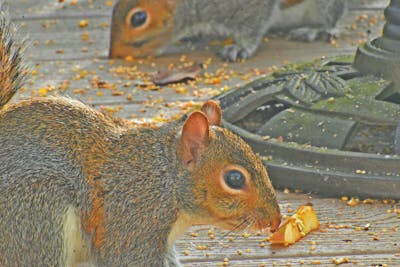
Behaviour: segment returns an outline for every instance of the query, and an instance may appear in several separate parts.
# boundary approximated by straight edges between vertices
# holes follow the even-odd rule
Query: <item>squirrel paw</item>
[[[224,60],[234,62],[241,59],[246,59],[250,57],[250,54],[248,50],[243,48],[236,45],[227,45],[229,46],[225,46],[219,54]]]
[[[326,41],[328,42],[338,37],[339,35],[339,31],[335,28],[331,29],[311,28],[296,28],[298,29],[291,30],[288,35],[288,39],[296,41],[310,42],[318,40]]]

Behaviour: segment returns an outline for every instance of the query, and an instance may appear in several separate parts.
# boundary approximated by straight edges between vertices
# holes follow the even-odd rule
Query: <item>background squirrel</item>
[[[21,47],[13,42],[9,24],[4,14],[0,14],[0,221],[0,266],[179,266],[173,247],[174,240],[192,224],[212,224],[234,230],[246,228],[263,229],[269,226],[275,230],[280,222],[280,212],[274,191],[262,162],[242,139],[221,126],[221,109],[215,101],[207,101],[199,111],[192,112],[183,124],[177,121],[158,128],[131,128],[77,101],[61,97],[35,98],[4,106],[18,89],[26,73],[22,60]]]
[[[307,41],[311,41],[321,38],[325,38],[334,33],[334,27],[347,8],[347,0],[230,0],[220,1],[178,0],[121,0],[114,6],[111,34],[110,57],[124,57],[129,55],[139,57],[162,54],[168,46],[185,37],[202,34],[233,37],[235,43],[224,47],[220,53],[223,59],[232,61],[249,58],[257,49],[266,33],[270,31],[287,32],[292,39]]]

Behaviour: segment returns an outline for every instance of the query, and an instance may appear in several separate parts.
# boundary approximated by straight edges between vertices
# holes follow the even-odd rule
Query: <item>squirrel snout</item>
[[[258,209],[257,214],[253,214],[259,219],[256,219],[256,222],[253,228],[253,230],[259,231],[259,230],[263,231],[269,229],[270,232],[274,232],[277,231],[281,223],[282,217],[280,211],[268,212],[264,209]]]
[[[280,215],[279,213],[276,217],[271,220],[270,226],[270,230],[272,233],[277,231],[281,223],[282,217],[281,213]]]

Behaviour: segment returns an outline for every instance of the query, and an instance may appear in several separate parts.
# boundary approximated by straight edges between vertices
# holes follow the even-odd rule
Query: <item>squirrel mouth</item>
[[[268,231],[272,233],[278,230],[279,226],[281,222],[281,216],[271,219],[261,219],[255,218],[252,216],[246,216],[242,217],[244,218],[227,221],[223,221],[222,224],[224,224],[225,228],[229,228],[229,230],[236,231],[247,230],[254,233],[257,232],[263,232],[261,233],[268,232]]]
[[[130,46],[132,46],[136,48],[140,48],[145,45],[149,43],[155,39],[155,36],[152,36],[148,37],[144,39],[132,42],[132,41],[126,43]]]
[[[277,231],[281,223],[281,216],[279,216],[275,218],[270,220],[269,219],[267,223],[265,220],[259,220],[255,222],[252,226],[253,229],[254,227],[254,230],[259,231],[261,230],[263,233],[268,227],[269,232],[271,232],[272,233]]]
[[[149,39],[145,39],[141,41],[133,42],[132,42],[128,44],[136,48],[139,48],[146,44],[150,42],[153,38],[147,38]]]

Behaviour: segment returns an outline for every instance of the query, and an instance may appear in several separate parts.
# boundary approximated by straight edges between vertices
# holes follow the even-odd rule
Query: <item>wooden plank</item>
[[[359,22],[357,31],[360,36],[355,36],[354,31],[347,26],[354,22],[360,13],[354,12],[352,16],[346,16],[347,21],[345,25],[341,26],[344,32],[338,43],[338,47],[323,42],[303,43],[293,42],[278,38],[270,39],[268,43],[263,43],[260,49],[252,59],[242,63],[233,63],[227,64],[216,57],[214,51],[201,50],[188,53],[185,62],[181,62],[180,58],[175,55],[166,56],[155,59],[136,60],[132,63],[119,60],[110,65],[107,56],[109,29],[101,25],[107,22],[104,18],[94,18],[90,20],[88,28],[79,28],[79,18],[64,18],[60,20],[44,21],[25,21],[22,26],[20,36],[24,36],[29,31],[32,44],[27,52],[27,58],[31,63],[33,71],[31,82],[26,86],[27,92],[17,95],[16,100],[38,94],[38,90],[45,88],[51,88],[49,95],[54,94],[70,96],[96,107],[106,105],[116,108],[120,105],[129,104],[115,115],[128,118],[135,112],[143,109],[134,105],[148,102],[149,98],[162,99],[166,102],[181,101],[202,101],[216,94],[224,88],[232,88],[254,79],[261,74],[267,74],[271,72],[271,67],[287,63],[289,58],[292,62],[308,61],[320,56],[330,56],[354,53],[355,48],[359,41],[362,32],[366,31],[369,26],[364,22]],[[211,83],[205,77],[205,72],[199,81],[193,86],[182,85],[188,93],[180,94],[175,93],[176,87],[167,87],[154,91],[145,90],[135,85],[141,74],[150,76],[157,71],[165,69],[172,63],[176,66],[188,62],[207,62],[211,57],[212,63],[206,71],[209,75],[224,72],[226,78],[219,83]],[[90,81],[95,76],[99,76],[100,80],[115,85],[115,90],[98,89],[93,86]],[[144,113],[139,112],[138,116],[148,118],[156,116],[165,110],[161,107],[160,111]],[[117,75],[113,72],[113,68],[137,68],[136,75],[129,71],[124,71]],[[179,110],[167,109],[168,118],[179,112]],[[89,33],[89,41],[82,41],[82,33]],[[82,72],[88,72],[84,77],[80,77]],[[132,97],[131,101],[126,100],[128,95]],[[115,96],[115,91],[123,94]],[[64,88],[66,81],[70,86]],[[302,53],[298,53],[300,44]],[[82,51],[86,46],[88,51]],[[217,49],[213,46],[211,50]],[[254,72],[255,67],[258,71]]]
[[[172,63],[176,65],[182,64],[176,55],[165,56],[155,59],[136,60],[132,63],[117,60],[114,65],[110,65],[107,59],[108,35],[108,29],[100,26],[102,19],[95,19],[93,25],[88,28],[90,42],[81,40],[81,36],[86,30],[78,26],[79,20],[73,19],[66,19],[61,22],[59,21],[48,29],[44,29],[41,22],[33,22],[25,25],[20,29],[31,33],[32,45],[27,52],[27,59],[34,65],[33,69],[36,74],[32,76],[32,83],[26,87],[33,91],[49,86],[59,87],[66,81],[70,81],[70,85],[67,90],[55,90],[60,94],[78,98],[90,104],[101,104],[105,102],[109,104],[120,104],[127,103],[126,94],[132,94],[136,103],[143,102],[151,95],[159,95],[166,99],[175,98],[179,100],[202,99],[193,95],[197,89],[211,91],[215,89],[219,90],[225,86],[232,87],[242,84],[250,79],[256,78],[253,69],[258,68],[257,75],[268,73],[271,66],[278,66],[284,63],[289,59],[293,62],[312,60],[317,57],[354,53],[355,48],[359,41],[349,30],[343,34],[343,38],[338,41],[338,47],[322,42],[304,43],[292,42],[279,38],[271,39],[267,44],[263,44],[258,52],[252,59],[242,63],[232,63],[227,65],[215,56],[214,52],[205,50],[189,53],[186,62],[205,62],[212,58],[213,62],[207,72],[212,73],[217,71],[221,72],[221,68],[225,68],[226,78],[220,83],[214,84],[200,81],[195,88],[188,87],[189,94],[183,95],[177,95],[170,92],[175,89],[167,89],[159,91],[143,93],[141,89],[130,86],[124,86],[127,82],[132,84],[138,76],[126,78],[122,74],[117,77],[112,73],[112,68],[125,67],[136,67],[138,72],[150,74],[165,69]],[[95,75],[100,76],[102,81],[116,84],[118,90],[126,92],[121,96],[111,97],[110,90],[104,92],[104,97],[97,97],[98,90],[91,85],[89,81]],[[80,71],[86,71],[90,74],[83,78],[78,78]],[[85,89],[85,95],[73,94],[78,89]],[[366,31],[366,25],[361,25],[358,34]],[[246,74],[251,74],[246,80],[241,79]],[[83,47],[87,47],[88,51],[82,52]],[[298,53],[300,44],[302,53]],[[28,97],[33,92],[27,92]],[[230,71],[234,72],[231,76]]]
[[[334,199],[310,199],[306,195],[288,194],[279,193],[278,197],[282,208],[282,212],[288,214],[288,209],[296,210],[298,206],[311,201],[321,222],[321,230],[312,233],[297,243],[286,248],[271,246],[265,241],[266,235],[254,235],[244,236],[240,234],[234,234],[216,230],[211,230],[216,237],[212,240],[208,234],[209,229],[205,227],[201,228],[194,228],[185,235],[182,240],[177,242],[177,248],[184,259],[188,261],[220,261],[226,257],[233,260],[238,260],[242,258],[236,251],[241,250],[247,259],[288,258],[297,258],[315,256],[328,259],[337,255],[395,254],[400,253],[400,215],[392,211],[400,205],[400,204],[362,204],[352,207],[348,206],[340,200]],[[198,250],[197,246],[206,246],[207,250]],[[197,237],[192,237],[191,232],[198,233]],[[265,242],[265,247],[260,247],[261,242]],[[184,251],[188,252],[188,256],[184,256]],[[310,241],[315,242],[315,246],[311,245]],[[252,250],[246,254],[246,249]]]
[[[117,0],[106,1],[108,0],[80,0],[76,1],[66,0],[62,1],[46,0],[37,0],[33,1],[27,0],[6,0],[10,8],[11,13],[15,19],[26,19],[49,18],[60,15],[75,16],[87,16],[88,13],[107,15],[111,13],[112,6],[109,4],[114,4]],[[381,9],[387,6],[387,5],[390,0],[348,0],[350,10],[359,9]]]
[[[390,0],[348,0],[349,9],[352,10],[373,10],[382,9],[386,7],[389,4]]]
[[[108,60],[96,61],[89,60],[81,61],[55,62],[55,61],[39,63],[32,67],[31,81],[25,86],[26,90],[22,91],[17,95],[17,99],[40,95],[50,95],[54,94],[72,96],[90,104],[119,104],[142,103],[151,97],[158,98],[162,98],[167,101],[174,100],[188,101],[189,100],[203,100],[212,96],[220,92],[225,85],[235,86],[234,85],[246,82],[249,78],[244,79],[243,74],[243,70],[238,70],[231,74],[231,68],[224,67],[224,63],[218,63],[204,71],[198,81],[192,84],[186,84],[166,86],[150,90],[146,87],[142,86],[144,83],[148,84],[151,80],[152,75],[158,70],[165,70],[170,63],[182,64],[176,58],[172,61],[166,61],[162,64],[153,65],[152,61],[148,61],[143,64],[131,64],[124,62],[120,62],[110,65]],[[228,79],[221,79],[221,82],[212,82],[204,75],[217,75],[217,73],[225,72],[230,75]],[[252,68],[249,65],[245,71],[251,72]],[[128,95],[132,96],[132,100],[127,100]],[[175,93],[181,89],[185,89],[180,93]],[[100,87],[110,87],[108,88],[98,88]],[[256,77],[254,73],[252,77]]]
[[[25,21],[16,23],[21,25],[18,35],[22,37],[27,36],[31,44],[28,49],[27,54],[29,60],[63,60],[101,58],[108,58],[108,52],[110,31],[109,28],[110,22],[108,17],[104,18],[85,19],[89,23],[87,27],[80,27],[79,24],[82,19],[70,18],[51,20]]]
[[[147,90],[135,85],[142,73],[148,76],[157,71],[165,69],[172,63],[176,66],[184,63],[175,55],[166,56],[155,59],[136,60],[132,63],[119,60],[112,64],[106,59],[108,42],[108,29],[100,25],[105,22],[103,18],[94,18],[87,29],[83,29],[78,26],[80,20],[73,17],[56,22],[46,29],[42,25],[47,23],[39,20],[24,24],[21,30],[28,32],[33,39],[31,48],[27,51],[28,59],[31,63],[33,72],[31,81],[26,87],[28,91],[18,94],[15,100],[38,94],[39,89],[50,88],[49,94],[64,95],[78,99],[96,107],[107,105],[115,109],[120,105],[126,105],[115,115],[129,118],[135,113],[140,117],[150,118],[165,113],[168,118],[180,112],[180,108],[166,109],[163,101],[156,104],[156,110],[143,113],[138,105],[161,99],[168,103],[178,101],[202,101],[214,95],[226,87],[232,88],[254,79],[261,74],[267,74],[271,72],[271,66],[278,66],[285,63],[288,58],[293,62],[312,60],[316,57],[353,53],[358,41],[348,28],[339,42],[339,47],[335,47],[330,44],[321,42],[305,43],[290,42],[281,38],[275,38],[264,44],[254,58],[243,63],[235,63],[227,64],[214,55],[213,51],[202,50],[189,53],[185,62],[199,62],[204,63],[212,58],[212,63],[206,71],[208,74],[225,73],[226,79],[214,84],[207,80],[204,73],[199,81],[193,86],[182,85],[188,92],[183,94],[175,94],[176,87],[167,87],[154,91]],[[94,87],[90,82],[97,75],[100,80],[115,85],[116,90],[99,89]],[[117,76],[112,69],[121,68],[137,68],[136,75],[129,71],[124,71]],[[81,35],[85,32],[89,32],[89,41],[81,41]],[[354,22],[357,15],[348,19],[348,23]],[[82,48],[88,46],[88,52],[82,52]],[[367,26],[365,25],[358,30],[365,31]],[[69,86],[64,89],[65,82],[69,82]],[[123,94],[115,96],[115,90]],[[132,100],[127,100],[128,95],[132,96]],[[302,53],[298,53],[300,44]],[[259,71],[254,72],[255,66]],[[62,54],[56,53],[63,50]],[[88,73],[82,76],[82,72]],[[92,59],[98,57],[103,59]]]
[[[107,58],[109,46],[109,34],[110,16],[91,17],[89,13],[87,17],[62,17],[58,19],[24,20],[17,22],[22,25],[19,30],[19,36],[24,36],[28,35],[33,45],[29,47],[27,55],[29,59],[34,61],[53,60],[78,60],[94,58]],[[324,55],[329,55],[341,53],[353,53],[359,42],[368,38],[368,33],[370,32],[369,36],[375,36],[379,34],[384,23],[382,14],[382,10],[371,10],[363,11],[356,10],[350,11],[347,16],[341,20],[338,26],[343,35],[336,41],[340,49],[331,44],[319,42],[308,43],[296,42],[290,42],[281,38],[271,37],[268,43],[262,45],[259,51],[252,60],[256,59],[265,60],[272,51],[275,55],[285,59],[290,58],[295,61],[304,60],[304,56],[301,58],[298,52],[300,45],[304,55],[308,55],[308,59],[318,57]],[[203,41],[192,45],[178,47],[182,52],[196,55],[200,52],[209,56],[213,56],[220,46],[209,46],[207,41]],[[88,20],[88,27],[80,27],[79,24],[82,19]],[[82,40],[83,34],[87,34],[87,40]],[[367,17],[362,20],[358,19],[362,15]],[[289,57],[293,55],[298,55],[295,57]],[[208,49],[211,52],[205,53]]]
[[[9,1],[12,18],[22,24],[20,36],[30,33],[32,45],[27,52],[33,71],[31,82],[26,86],[26,91],[19,92],[13,101],[39,94],[49,95],[54,94],[64,95],[79,99],[98,109],[106,105],[116,116],[129,118],[133,115],[138,118],[167,118],[187,111],[186,101],[204,101],[225,86],[233,87],[270,72],[273,65],[281,65],[286,60],[293,62],[310,60],[316,57],[353,53],[359,41],[368,38],[365,34],[368,30],[372,30],[371,36],[378,35],[383,23],[381,12],[389,0],[349,0],[351,11],[340,23],[343,34],[336,47],[330,44],[320,42],[310,43],[289,42],[281,38],[271,38],[268,43],[264,43],[254,58],[243,63],[226,64],[214,56],[215,47],[189,53],[185,62],[193,61],[205,63],[211,56],[212,62],[206,72],[211,73],[224,72],[227,78],[218,83],[210,83],[204,73],[198,82],[191,86],[184,85],[188,93],[176,94],[176,87],[166,87],[156,91],[146,90],[134,84],[141,80],[140,72],[149,74],[167,68],[171,62],[176,65],[183,64],[178,56],[170,56],[134,62],[117,61],[110,65],[107,56],[111,7],[105,4],[108,1],[79,0],[75,6],[68,0],[63,5],[54,0],[17,0]],[[271,247],[267,241],[265,247],[259,247],[265,236],[233,234],[218,230],[212,230],[215,235],[214,240],[208,235],[209,227],[194,227],[177,242],[178,253],[186,266],[215,266],[222,263],[224,258],[230,258],[229,266],[270,266],[309,265],[331,266],[333,257],[347,257],[353,263],[344,265],[374,266],[386,264],[390,266],[400,266],[399,250],[400,230],[400,216],[392,211],[400,204],[379,204],[348,207],[339,200],[315,198],[311,199],[306,195],[288,194],[278,193],[279,199],[284,213],[308,202],[313,202],[322,224],[321,231],[312,233],[296,244],[287,248]],[[114,90],[96,88],[92,81],[96,75],[106,83],[116,85]],[[117,74],[112,69],[125,67],[137,68],[136,73],[124,72]],[[78,27],[81,19],[89,19],[89,26],[85,28]],[[88,41],[82,41],[82,34],[89,32]],[[359,22],[360,15],[366,14],[368,19]],[[208,247],[205,251],[196,249],[198,245]],[[375,17],[379,18],[376,24],[370,23]],[[190,235],[194,231],[198,233],[197,238]],[[122,92],[122,95],[112,96],[116,92]],[[244,254],[238,255],[237,250],[242,250]],[[351,24],[356,24],[356,29],[352,29]],[[68,80],[70,85],[62,87]],[[315,249],[309,242],[315,242]],[[184,251],[188,251],[188,256],[184,256]]]
[[[233,79],[231,74],[228,80],[224,81],[220,84],[208,84],[200,81],[195,87],[188,87],[188,94],[175,94],[173,88],[167,88],[155,91],[146,91],[136,86],[123,86],[127,83],[132,83],[132,79],[117,78],[110,72],[115,66],[108,65],[107,54],[109,39],[109,19],[111,7],[100,1],[78,1],[77,5],[71,5],[70,0],[62,4],[52,1],[10,1],[10,10],[13,17],[17,17],[19,11],[25,15],[19,19],[22,24],[20,36],[29,33],[32,44],[27,52],[27,58],[41,68],[34,70],[38,73],[32,77],[32,82],[26,87],[30,89],[26,93],[18,95],[16,99],[37,94],[38,89],[61,87],[67,81],[71,81],[67,89],[55,90],[48,94],[53,93],[77,98],[96,107],[106,105],[116,109],[119,105],[127,105],[116,115],[128,118],[134,113],[139,112],[138,116],[152,117],[165,112],[162,105],[157,105],[156,111],[141,113],[142,108],[136,105],[155,101],[148,98],[163,99],[167,102],[196,100],[201,101],[211,96],[225,86],[232,87],[242,84],[247,81],[240,78],[242,74],[251,73],[255,66],[263,72],[271,66],[280,65],[289,58],[293,61],[301,61],[310,60],[316,57],[353,53],[358,41],[354,36],[354,31],[349,30],[348,25],[355,22],[361,13],[359,10],[351,11],[341,23],[344,34],[338,42],[340,46],[336,48],[330,44],[318,42],[312,43],[304,43],[290,42],[280,38],[273,38],[267,44],[263,44],[260,50],[253,59],[242,64],[229,64],[229,69],[240,73]],[[146,73],[164,69],[171,63],[180,64],[175,55],[157,59],[157,66],[154,60],[145,60],[143,64],[139,64],[139,71]],[[190,53],[188,61],[204,62],[210,57],[214,58],[211,72],[219,70],[224,63],[214,56],[214,51],[209,52],[203,50]],[[120,96],[113,96],[114,91],[93,88],[89,80],[96,75],[103,81],[116,84],[117,91],[124,94]],[[367,31],[370,25],[360,22],[357,35]],[[84,78],[76,79],[80,71],[96,72]],[[85,28],[79,27],[79,21],[89,18],[89,26]],[[117,60],[116,66],[128,66],[132,64]],[[362,1],[361,6],[369,6],[377,2],[369,1]],[[173,109],[168,109],[167,113],[171,116],[178,111]],[[88,40],[83,42],[82,37],[83,33],[88,33]],[[207,91],[212,93],[198,95],[197,90]],[[377,11],[370,11],[367,15],[372,16]],[[133,100],[127,101],[127,95],[131,95]],[[55,13],[60,19],[52,19]],[[377,32],[381,25],[373,27]],[[303,53],[298,53],[300,44]],[[94,58],[102,58],[99,60],[91,61]],[[97,96],[100,90],[103,96]],[[81,91],[85,94],[75,94]]]
[[[224,258],[217,261],[187,262],[186,263],[183,256],[182,260],[185,267],[193,267],[216,266],[254,267],[259,266],[259,267],[276,266],[326,266],[372,266],[376,267],[389,266],[400,266],[400,257],[392,254],[378,254],[374,255],[334,255],[326,257],[312,257],[284,258],[255,259],[247,259],[244,257],[240,260],[229,260],[229,265],[224,265]],[[333,261],[334,257],[338,260],[341,258],[346,258],[349,263],[339,264],[334,264]]]
[[[5,0],[8,6],[13,19],[23,20],[27,20],[57,18],[64,16],[68,17],[72,16],[77,17],[85,17],[89,14],[105,16],[110,16],[112,8],[112,4],[116,1],[98,0],[79,0],[75,1],[67,0],[62,1],[54,0]]]

